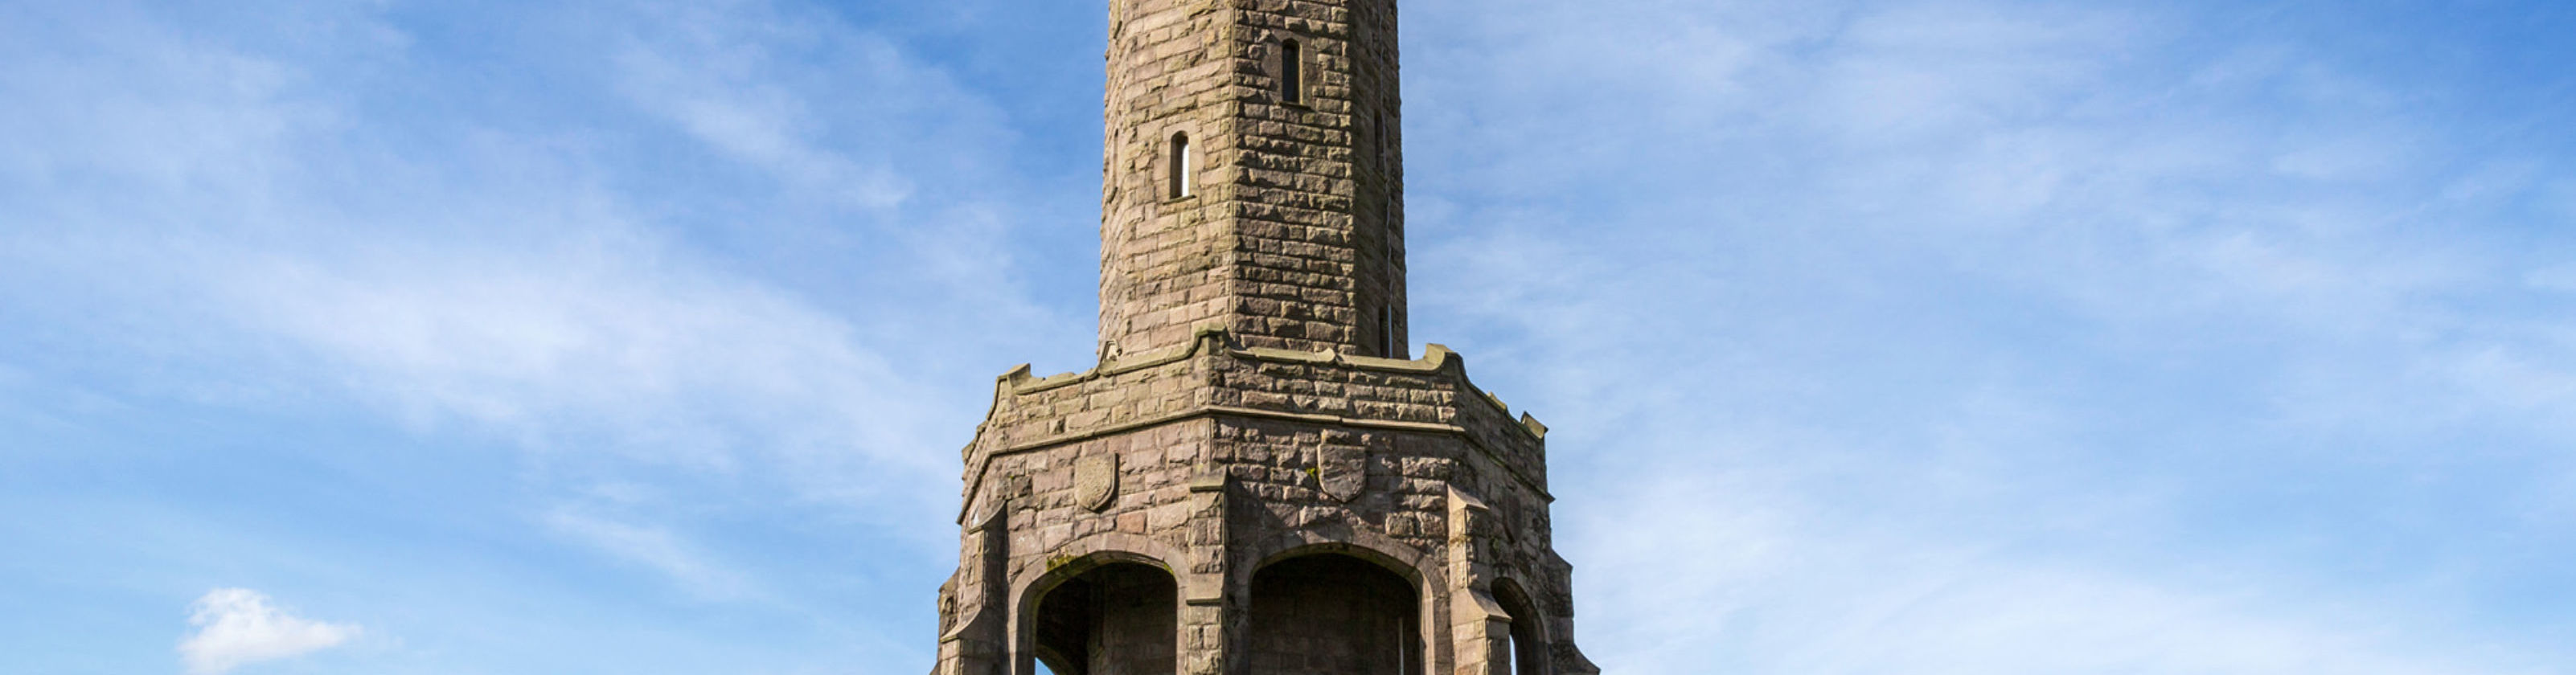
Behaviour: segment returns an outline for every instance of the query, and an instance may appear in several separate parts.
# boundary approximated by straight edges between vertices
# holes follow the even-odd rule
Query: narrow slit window
[[[1167,163],[1170,167],[1171,173],[1169,177],[1171,197],[1176,199],[1194,196],[1194,169],[1189,139],[1185,132],[1173,135],[1170,145],[1171,158]]]
[[[1281,47],[1281,65],[1279,82],[1281,102],[1289,104],[1302,104],[1303,72],[1303,56],[1300,42],[1293,40],[1285,40]]]

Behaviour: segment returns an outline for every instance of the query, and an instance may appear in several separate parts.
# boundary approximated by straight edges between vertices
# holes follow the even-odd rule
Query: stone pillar
[[[1448,582],[1452,605],[1452,640],[1458,647],[1454,675],[1513,675],[1508,672],[1512,618],[1489,594],[1492,572],[1486,541],[1495,525],[1490,505],[1453,485],[1449,491]]]
[[[1221,469],[1207,468],[1189,483],[1191,513],[1185,535],[1189,568],[1184,579],[1182,617],[1183,673],[1187,675],[1225,675],[1233,670],[1227,656],[1241,630],[1240,612],[1230,605],[1231,566],[1229,481]]]
[[[934,675],[1005,675],[1007,662],[1007,636],[1009,593],[1007,584],[1008,536],[1001,509],[996,509],[994,514],[968,529],[961,548],[960,568],[941,592],[942,632]]]

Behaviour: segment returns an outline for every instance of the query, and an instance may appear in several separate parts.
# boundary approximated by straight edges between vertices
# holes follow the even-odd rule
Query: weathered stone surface
[[[1364,673],[1395,675],[1579,675],[1598,672],[1573,645],[1571,567],[1552,550],[1544,425],[1470,383],[1461,357],[1435,344],[1413,359],[1406,348],[1395,0],[1112,0],[1103,212],[1101,363],[1089,371],[1037,378],[1024,366],[999,378],[990,414],[966,449],[959,572],[941,591],[940,675],[1028,675],[1041,658],[1062,675]]]

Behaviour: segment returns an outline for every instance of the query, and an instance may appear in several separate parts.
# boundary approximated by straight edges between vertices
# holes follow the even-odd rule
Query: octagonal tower
[[[999,378],[991,412],[966,450],[960,567],[942,590],[938,675],[1033,675],[1041,663],[1058,675],[1587,675],[1599,672],[1573,645],[1570,566],[1552,550],[1543,425],[1472,385],[1459,355],[1433,344],[1419,360],[1407,353],[1395,0],[1112,0],[1104,172],[1100,363],[1091,371],[1035,378],[1025,365]]]

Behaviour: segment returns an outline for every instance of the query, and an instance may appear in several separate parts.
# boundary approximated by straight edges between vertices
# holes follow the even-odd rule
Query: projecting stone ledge
[[[1465,373],[1465,358],[1439,343],[1429,345],[1423,358],[1412,360],[1242,347],[1223,329],[1207,328],[1186,346],[1107,361],[1088,371],[1035,378],[1024,364],[998,378],[992,409],[964,453],[971,486],[994,458],[1089,440],[1187,420],[1214,416],[1301,422],[1350,428],[1455,435],[1485,454],[1533,491],[1546,495],[1545,425],[1526,413],[1514,421],[1506,402],[1476,387]]]

